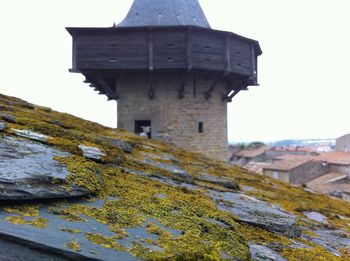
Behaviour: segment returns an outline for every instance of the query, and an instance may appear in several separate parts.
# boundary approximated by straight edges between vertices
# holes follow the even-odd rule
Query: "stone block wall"
[[[140,75],[137,77],[129,77],[126,75],[118,80],[116,89],[120,96],[118,103],[118,127],[133,132],[135,132],[135,120],[151,120],[152,138],[157,139],[164,140],[182,148],[193,151],[202,153],[214,158],[226,161],[228,160],[227,122],[227,103],[221,100],[221,96],[225,91],[225,83],[219,82],[213,91],[210,99],[205,99],[205,92],[209,89],[214,77],[202,74],[196,74],[195,81],[193,76],[188,76],[184,90],[184,96],[181,100],[178,97],[183,80],[183,74],[169,73],[155,74],[155,99],[149,99],[149,75]],[[198,126],[201,121],[203,124],[203,133],[199,133]]]
[[[290,177],[288,171],[269,170],[264,170],[263,172],[265,176],[268,176],[272,178],[278,179],[284,182],[290,182]]]
[[[336,172],[344,174],[349,176],[350,179],[350,165],[345,165],[347,164],[341,165],[343,164],[337,164],[329,163],[329,166],[330,172]]]
[[[329,171],[328,165],[318,161],[311,161],[301,165],[290,171],[290,183],[297,184],[302,184],[325,174]]]
[[[350,152],[350,134],[346,134],[348,135],[345,135],[336,139],[336,149],[337,151]]]

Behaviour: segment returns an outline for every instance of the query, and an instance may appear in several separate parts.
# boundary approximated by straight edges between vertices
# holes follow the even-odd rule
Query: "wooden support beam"
[[[96,87],[96,84],[92,83],[88,85],[90,86],[89,87],[93,88],[95,90],[93,91],[97,91],[100,95],[105,95],[106,93],[104,89],[102,88],[100,88]]]
[[[178,99],[180,99],[184,98],[184,92],[186,84],[190,75],[191,70],[187,70],[185,74],[182,77],[182,82],[180,87],[178,91]]]
[[[68,69],[69,72],[72,73],[81,73],[81,71],[77,69],[73,68],[72,69]]]
[[[115,94],[113,90],[109,85],[102,77],[98,76],[96,76],[96,81],[99,87],[103,89],[108,98],[108,100],[112,100],[115,99]]]
[[[155,82],[154,71],[152,71],[154,70],[150,71],[150,76],[149,74],[150,80],[149,78],[150,83],[149,94],[149,99],[151,99],[151,100],[155,98]]]
[[[118,91],[118,89],[120,85],[120,78],[117,76],[115,80],[115,93],[114,91],[115,95],[115,99],[117,100],[120,99],[120,95]]]
[[[197,80],[196,73],[194,72],[192,73],[193,81],[193,98],[196,98],[197,94]]]
[[[247,90],[247,82],[245,78],[244,80],[243,80],[239,82],[235,85],[228,88],[229,89],[222,97],[222,101],[231,102],[232,102],[232,100],[239,92],[243,90]]]
[[[214,80],[210,86],[210,88],[205,93],[205,97],[208,101],[209,98],[211,98],[212,91],[213,91],[219,82],[223,77],[226,74],[224,73],[220,73]]]
[[[229,95],[226,99],[226,100],[228,103],[233,101],[231,100],[242,90],[234,90],[232,94]]]

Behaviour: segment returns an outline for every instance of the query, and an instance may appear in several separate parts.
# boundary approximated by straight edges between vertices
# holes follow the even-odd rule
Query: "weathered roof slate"
[[[19,251],[0,251],[0,260],[40,260],[39,256],[54,260],[165,260],[170,259],[187,260],[223,260],[227,259],[248,260],[267,255],[276,260],[304,260],[305,256],[310,260],[317,260],[321,255],[324,260],[348,260],[350,256],[346,252],[350,242],[350,203],[308,192],[299,186],[294,186],[236,167],[185,151],[167,144],[143,138],[119,129],[113,129],[0,94],[0,157],[1,161],[0,176],[0,194],[7,195],[13,201],[0,200],[0,249],[10,246]],[[40,174],[36,184],[48,186],[53,193],[49,196],[38,189],[32,191],[20,200],[9,193],[7,185],[15,192],[22,187],[32,189],[31,179],[36,174]],[[71,192],[72,186],[84,190],[89,196],[68,195],[65,200],[54,194],[57,190]],[[321,223],[308,218],[307,213],[321,213],[325,218]],[[11,169],[17,173],[21,180],[15,180]],[[38,202],[33,195],[43,195]],[[35,251],[23,250],[32,247]]]
[[[210,28],[210,26],[202,9],[198,1],[199,0],[134,0],[133,4],[126,18],[116,27],[130,27],[153,26],[196,26]]]

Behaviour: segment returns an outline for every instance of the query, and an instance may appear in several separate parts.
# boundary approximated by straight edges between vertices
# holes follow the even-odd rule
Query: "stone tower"
[[[207,20],[197,0],[135,0],[126,18],[119,24],[109,28],[67,28],[73,39],[73,68],[69,71],[81,73],[86,77],[85,82],[110,99],[117,100],[118,127],[137,133],[147,134],[151,138],[164,140],[189,150],[200,152],[212,157],[224,160],[228,160],[227,123],[227,103],[239,92],[257,84],[257,57],[262,53],[258,42],[233,33],[211,29]]]

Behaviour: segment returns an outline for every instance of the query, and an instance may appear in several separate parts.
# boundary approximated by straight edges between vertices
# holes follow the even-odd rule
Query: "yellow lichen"
[[[74,234],[80,234],[81,232],[81,230],[77,229],[70,228],[60,227],[59,226],[58,230]]]
[[[350,218],[350,204],[344,201],[306,192],[303,188],[294,186],[266,177],[254,174],[246,170],[217,161],[212,160],[203,155],[192,153],[161,142],[145,139],[120,129],[113,129],[66,114],[60,113],[40,107],[36,107],[19,99],[0,95],[0,104],[3,111],[16,117],[16,123],[7,123],[6,135],[14,135],[11,128],[32,130],[50,136],[46,143],[72,154],[67,157],[58,157],[54,159],[66,165],[70,173],[66,182],[58,181],[52,183],[61,185],[68,189],[73,184],[85,188],[96,197],[106,199],[100,208],[70,203],[59,205],[53,203],[49,209],[50,213],[56,214],[67,220],[76,222],[87,221],[82,214],[108,226],[110,230],[116,233],[114,237],[106,237],[101,234],[85,234],[89,240],[104,247],[128,252],[147,260],[165,259],[190,260],[220,260],[222,251],[238,260],[250,260],[250,255],[247,240],[266,245],[272,242],[276,242],[286,248],[282,254],[289,260],[341,260],[322,248],[309,243],[312,249],[289,249],[290,240],[284,236],[245,224],[240,225],[236,222],[239,218],[217,209],[216,205],[205,193],[206,189],[214,189],[220,191],[228,190],[218,183],[200,180],[200,175],[209,175],[225,179],[236,184],[252,187],[251,191],[244,193],[270,203],[277,204],[285,210],[305,219],[302,211],[317,211],[328,217],[329,225],[350,232],[349,221],[338,216]],[[180,178],[165,170],[142,162],[146,152],[156,162],[173,164],[185,170],[192,178],[186,181],[195,183],[203,190],[193,191],[188,189],[173,187],[147,178],[126,173],[125,168],[142,172],[148,175],[176,179],[182,183],[186,178]],[[149,233],[160,235],[158,239],[146,241],[163,249],[163,251],[152,251],[135,241],[133,249],[124,249],[116,243],[116,239],[121,239],[127,236],[124,228],[142,226],[146,226]],[[80,143],[100,148],[107,156],[98,162],[91,161],[83,157],[79,147]],[[126,141],[134,147],[133,154],[125,154],[120,150],[97,137],[106,136]],[[36,210],[25,204],[19,206],[7,208],[8,212],[31,216],[37,215]],[[33,225],[46,224],[43,219],[27,221],[21,217],[14,216],[6,218],[8,222]],[[320,224],[299,221],[296,225],[304,229],[303,233],[312,237],[311,229]],[[151,218],[167,227],[181,231],[180,235],[176,237],[148,220]],[[208,221],[208,218],[222,222],[225,226]],[[347,260],[346,250],[342,250],[343,260]],[[166,154],[172,155],[176,160],[164,158]],[[108,197],[116,197],[116,200],[109,200]],[[301,243],[304,239],[295,239]],[[159,194],[166,196],[160,199]]]
[[[48,225],[48,219],[44,218],[35,218],[31,220],[28,221],[23,218],[24,217],[18,216],[9,216],[4,219],[4,220],[9,222],[12,224],[17,224],[30,225],[39,228],[46,228]]]
[[[87,220],[81,217],[79,213],[73,211],[69,211],[65,209],[62,209],[54,207],[49,207],[48,209],[51,214],[55,214],[60,216],[61,218],[71,222],[87,222]]]
[[[75,240],[70,242],[69,242],[64,245],[68,248],[69,248],[74,251],[79,252],[81,251],[81,247],[79,243],[77,243],[79,242]]]
[[[288,260],[291,261],[316,261],[314,260],[321,261],[343,261],[347,260],[342,258],[344,257],[339,257],[332,254],[321,247],[316,247],[309,249],[303,248],[299,249],[289,248],[283,250],[282,255],[284,257]]]
[[[255,227],[250,226],[245,224],[242,224],[240,228],[241,233],[244,235],[244,238],[255,243],[263,245],[269,245],[269,243],[278,243],[282,245],[289,245],[293,242],[292,241],[286,237],[279,234],[274,233],[261,228]]]
[[[302,230],[302,234],[305,235],[313,237],[318,237],[318,235],[314,232],[311,230]]]
[[[100,174],[98,169],[98,164],[92,161],[86,159],[80,156],[74,155],[75,156],[63,157],[55,157],[56,160],[67,165],[68,169],[70,173],[66,180],[68,183],[76,185],[86,189],[92,193],[95,194],[103,193],[103,181],[98,179]]]
[[[86,236],[86,238],[95,244],[97,244],[105,248],[113,249],[119,251],[125,251],[125,249],[119,245],[116,242],[114,237],[106,237],[101,234],[97,233],[88,233],[84,236]]]
[[[122,229],[117,229],[116,231],[117,235],[114,237],[117,239],[125,239],[123,238],[127,237],[127,233],[126,230]],[[113,231],[112,228],[111,230]]]
[[[10,213],[13,213],[21,215],[28,217],[37,217],[39,214],[39,209],[41,205],[25,204],[27,205],[21,205],[7,206],[3,207],[3,210]]]

